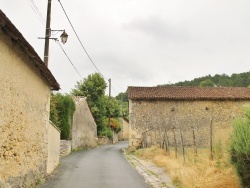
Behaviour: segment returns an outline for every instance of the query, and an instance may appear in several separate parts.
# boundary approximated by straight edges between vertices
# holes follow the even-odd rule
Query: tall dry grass
[[[173,182],[176,187],[191,188],[239,188],[241,187],[237,176],[232,165],[230,163],[230,158],[226,152],[220,153],[222,152],[215,153],[215,159],[210,161],[209,156],[209,149],[204,148],[198,150],[198,156],[195,156],[193,151],[190,147],[185,149],[186,153],[185,157],[186,159],[184,163],[181,153],[178,153],[178,157],[176,160],[173,147],[168,156],[165,150],[153,146],[153,147],[145,149],[140,149],[135,152],[135,155],[143,159],[151,160],[159,166],[166,168],[166,173],[171,177]]]

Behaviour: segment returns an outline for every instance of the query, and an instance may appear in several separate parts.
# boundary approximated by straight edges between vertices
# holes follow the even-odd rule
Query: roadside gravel
[[[165,172],[165,168],[162,168],[157,166],[153,163],[149,161],[142,160],[138,158],[133,155],[127,153],[126,150],[123,150],[124,155],[125,157],[128,161],[144,178],[146,182],[154,188],[174,188],[174,187],[170,178]]]

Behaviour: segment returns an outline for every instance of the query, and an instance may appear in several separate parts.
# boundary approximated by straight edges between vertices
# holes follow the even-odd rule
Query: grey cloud
[[[200,76],[224,73],[243,72],[248,70],[250,57],[249,53],[250,45],[249,7],[250,3],[246,0],[236,1],[220,0],[192,0],[188,1],[178,0],[174,1],[158,0],[141,0],[135,1],[113,0],[82,1],[78,0],[73,3],[69,1],[62,2],[76,30],[89,54],[104,76],[111,79],[121,87],[114,87],[118,91],[125,91],[127,85],[147,86],[187,80]],[[36,38],[44,36],[45,26],[41,25],[28,3],[24,1],[20,7],[20,1],[5,1],[1,3],[1,8],[40,55],[43,56],[44,41]],[[69,40],[63,47],[83,77],[97,71],[94,67],[81,47],[57,1],[53,1],[52,6],[53,13],[52,18],[52,29],[65,29],[69,35]],[[76,72],[59,47],[51,40],[49,66],[54,75],[63,88],[62,92],[71,90],[80,79]],[[47,2],[34,0],[41,11],[45,16]]]
[[[125,24],[124,23],[124,28],[129,31],[136,31],[144,34],[152,37],[155,39],[159,40],[176,41],[181,41],[186,40],[190,37],[187,29],[184,23],[184,25],[175,24],[166,19],[154,16],[151,16],[146,19],[137,19]]]

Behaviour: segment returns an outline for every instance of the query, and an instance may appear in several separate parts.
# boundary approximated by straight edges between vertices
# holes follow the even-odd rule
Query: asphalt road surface
[[[101,146],[90,150],[73,153],[73,154],[60,160],[60,164],[54,172],[50,175],[48,179],[41,187],[44,188],[150,188],[149,184],[146,184],[144,179],[127,161],[124,157],[122,153],[122,149],[128,147],[128,142],[119,142],[118,144],[112,145]]]

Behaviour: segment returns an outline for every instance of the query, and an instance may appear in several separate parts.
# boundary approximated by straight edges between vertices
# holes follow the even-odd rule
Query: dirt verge
[[[133,155],[127,153],[126,150],[123,150],[124,155],[125,157],[128,161],[144,178],[146,182],[154,188],[174,188],[174,187],[171,180],[167,175],[165,172],[165,168],[161,168],[157,166],[153,163],[149,161],[142,160],[138,158]]]

